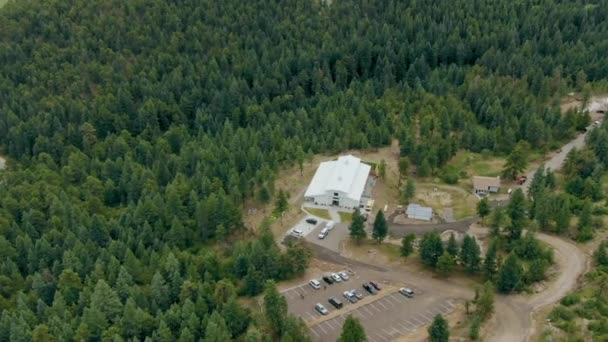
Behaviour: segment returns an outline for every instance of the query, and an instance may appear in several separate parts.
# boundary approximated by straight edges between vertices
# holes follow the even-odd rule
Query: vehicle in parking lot
[[[352,303],[354,303],[358,302],[358,300],[356,296],[350,291],[345,291],[343,294],[343,295],[346,299]]]
[[[342,280],[342,278],[336,273],[332,273],[331,276],[335,282],[341,282]]]
[[[299,229],[295,229],[291,231],[290,235],[294,237],[299,238],[303,236],[303,231]]]
[[[351,293],[355,295],[355,297],[359,300],[363,299],[363,294],[358,291],[354,289],[350,290]]]
[[[315,306],[315,308],[319,313],[323,315],[327,315],[329,312],[321,303],[317,303]]]
[[[328,221],[326,224],[325,228],[329,229],[327,230],[332,230],[334,228],[335,224],[335,222],[333,221]]]
[[[313,279],[309,281],[309,285],[313,288],[315,289],[319,289],[321,288],[321,284],[318,280],[314,279]]]
[[[322,278],[326,283],[331,285],[332,284],[335,282],[331,275],[324,275]]]
[[[306,218],[306,222],[310,224],[316,224],[318,223],[317,219],[312,218],[308,218],[307,220]]]
[[[363,283],[362,286],[367,292],[373,295],[375,295],[377,292],[373,286],[371,284],[367,283]]]
[[[321,239],[323,239],[328,235],[329,231],[327,228],[323,228],[319,234],[318,233],[318,238]]]
[[[408,288],[400,288],[399,292],[405,296],[411,298],[414,296],[414,291]]]
[[[379,291],[382,290],[382,286],[378,283],[379,282],[373,281],[368,282],[377,290]]]
[[[343,304],[338,298],[334,297],[330,297],[328,301],[329,301],[329,303],[333,305],[336,309],[339,309],[343,307]]]
[[[347,273],[343,271],[338,273],[341,278],[345,281],[349,280],[349,277]]]

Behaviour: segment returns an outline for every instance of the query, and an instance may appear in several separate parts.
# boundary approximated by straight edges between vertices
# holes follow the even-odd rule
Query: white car
[[[327,315],[329,312],[321,303],[317,303],[315,306],[315,309],[320,313],[323,315]]]
[[[318,235],[318,239],[323,239],[328,235],[329,231],[327,228],[323,228],[319,234]]]
[[[313,288],[315,289],[319,289],[321,288],[321,284],[318,280],[314,279],[313,279],[309,281],[309,285]]]
[[[297,238],[301,238],[303,235],[303,231],[299,229],[295,229],[291,231],[290,235]]]
[[[334,228],[335,224],[335,222],[333,221],[328,221],[326,224],[325,228],[329,230],[332,230]]]
[[[346,299],[352,303],[354,303],[358,302],[358,299],[355,294],[351,291],[345,291],[343,294],[343,295]]]
[[[345,281],[349,280],[349,277],[347,273],[343,271],[338,273],[341,278]]]
[[[332,273],[331,276],[334,280],[334,281],[338,283],[338,282],[342,282],[342,278],[336,273]]]
[[[414,291],[408,288],[400,288],[399,292],[405,296],[411,298],[414,296]]]

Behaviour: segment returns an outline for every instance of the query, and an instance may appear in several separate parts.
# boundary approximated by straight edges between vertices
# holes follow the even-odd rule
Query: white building
[[[424,207],[417,204],[409,204],[406,210],[406,214],[408,218],[420,220],[430,221],[432,218],[432,208],[428,207]]]
[[[365,190],[368,177],[371,167],[352,155],[340,157],[336,160],[321,163],[314,176],[304,196],[306,202],[312,202],[317,205],[338,206],[344,208],[353,209],[358,207],[362,204],[362,201],[367,202],[368,198],[362,198]]]

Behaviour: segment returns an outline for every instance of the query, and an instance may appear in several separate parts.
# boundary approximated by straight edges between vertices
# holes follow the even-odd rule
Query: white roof
[[[305,197],[311,197],[323,195],[329,192],[339,192],[346,193],[349,198],[359,201],[364,190],[371,167],[372,166],[362,163],[360,159],[350,155],[340,157],[336,160],[321,163],[314,176],[305,194]]]
[[[409,216],[424,217],[429,219],[432,218],[432,208],[428,207],[423,207],[417,204],[411,204],[407,206],[406,214]]]

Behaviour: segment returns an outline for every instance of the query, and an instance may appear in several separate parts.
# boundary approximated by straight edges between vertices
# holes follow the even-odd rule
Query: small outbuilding
[[[417,204],[409,204],[406,210],[406,214],[408,218],[420,220],[430,221],[432,219],[433,211],[432,213],[432,208],[428,207],[424,207]]]
[[[499,193],[500,189],[501,182],[500,177],[492,177],[474,176],[472,180],[473,184],[473,191],[475,194],[484,196],[490,193]]]

